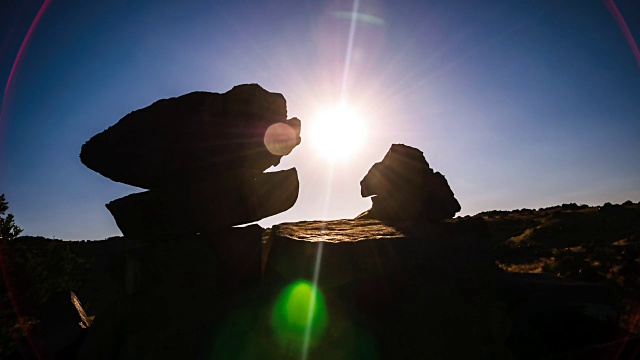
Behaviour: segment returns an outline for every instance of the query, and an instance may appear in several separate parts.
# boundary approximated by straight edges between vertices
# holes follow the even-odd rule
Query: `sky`
[[[3,89],[0,113],[0,186],[23,233],[70,240],[99,239],[121,234],[104,204],[141,189],[111,181],[83,166],[78,158],[82,144],[129,113],[159,100],[195,91],[227,92],[236,84],[257,83],[269,91],[282,93],[287,100],[288,116],[302,119],[302,143],[273,170],[297,167],[300,183],[299,200],[290,210],[258,222],[264,227],[287,221],[351,218],[368,209],[372,200],[360,198],[359,182],[374,163],[380,161],[393,142],[420,148],[433,169],[444,174],[463,208],[459,215],[472,215],[482,211],[543,207],[572,202],[593,205],[640,200],[640,58],[635,39],[640,38],[640,2],[632,0],[557,0],[309,1],[106,1],[27,0],[10,2],[0,15],[0,83]],[[318,148],[309,145],[314,114],[341,101],[358,110],[367,126],[363,146],[350,158],[337,163],[327,160]]]

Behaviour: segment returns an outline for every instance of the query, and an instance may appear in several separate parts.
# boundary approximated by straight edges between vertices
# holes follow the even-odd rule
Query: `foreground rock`
[[[388,223],[435,221],[452,218],[461,208],[445,178],[441,173],[432,171],[421,150],[400,144],[393,144],[381,162],[374,164],[361,182],[361,196],[366,197],[375,195],[372,199],[372,209],[360,216],[364,218],[378,219]]]
[[[340,348],[353,349],[353,358],[370,357],[371,353],[360,353],[355,343],[360,339],[370,339],[369,350],[381,358],[430,358],[445,359],[468,358],[499,358],[505,354],[503,344],[508,334],[508,320],[498,311],[492,290],[492,276],[494,267],[487,241],[488,235],[482,221],[470,220],[412,229],[406,232],[388,226],[377,220],[358,219],[348,220],[303,222],[275,225],[267,245],[269,249],[265,280],[270,288],[281,288],[302,279],[310,282],[317,281],[319,293],[323,293],[329,318],[327,328],[317,348],[311,353],[313,358],[321,358]]]
[[[147,189],[168,186],[189,184],[202,178],[221,174],[231,169],[243,169],[261,172],[270,167],[279,163],[281,157],[289,153],[300,141],[300,121],[295,118],[287,120],[286,102],[281,94],[268,92],[257,84],[237,85],[226,93],[193,92],[176,98],[160,100],[145,108],[132,112],[103,132],[94,136],[82,146],[80,158],[87,167],[115,181]],[[280,124],[269,132],[269,138],[264,138],[270,126]]]
[[[223,325],[230,315],[251,307],[256,300],[260,279],[262,229],[258,224],[219,232],[214,235],[183,237],[181,242],[153,243],[127,254],[126,265],[126,278],[118,292],[109,295],[109,302],[103,311],[97,314],[79,351],[79,359],[192,359],[209,358],[217,338],[226,330]]]

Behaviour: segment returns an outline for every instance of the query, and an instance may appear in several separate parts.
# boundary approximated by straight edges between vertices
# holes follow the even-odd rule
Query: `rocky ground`
[[[619,300],[620,328],[638,334],[637,317],[640,301],[640,203],[627,202],[620,205],[607,204],[595,207],[583,205],[567,204],[536,210],[530,209],[484,212],[471,217],[454,218],[450,223],[467,222],[482,218],[488,227],[488,244],[497,267],[508,273],[544,273],[550,277],[599,284],[610,289],[612,294]],[[86,279],[100,273],[112,279],[124,279],[122,284],[112,284],[113,289],[127,287],[127,268],[132,262],[122,254],[134,252],[145,245],[119,237],[96,241],[72,242],[34,237],[23,237],[2,245],[3,266],[8,283],[3,282],[3,287],[12,291],[2,291],[1,358],[27,354],[31,345],[26,340],[23,330],[36,332],[56,321],[60,320],[56,327],[62,332],[80,334],[83,330],[79,324],[81,319],[71,306],[69,312],[51,317],[46,308],[58,308],[60,303],[70,304],[69,291],[76,291],[88,314],[92,315],[99,307],[92,298],[100,291],[86,286]],[[295,253],[305,254],[304,246],[296,248],[281,240],[285,238],[313,243],[315,238],[326,236],[326,242],[343,242],[365,237],[379,239],[389,245],[403,236],[393,228],[379,225],[373,220],[345,220],[323,227],[323,222],[309,222],[293,228],[289,225],[285,224],[263,231],[262,272],[277,274],[279,268],[301,266],[312,273],[313,261],[290,262],[301,257],[283,255]],[[357,282],[361,279],[372,279],[371,272],[380,271],[380,265],[376,266],[350,253],[344,256],[333,256],[334,264],[326,267],[326,271],[334,271],[336,276],[324,277],[341,283],[325,285],[345,290],[345,284]],[[359,265],[346,268],[339,270],[347,261],[356,261]],[[16,317],[9,293],[18,307],[21,318]],[[455,267],[456,254],[449,254],[451,264]],[[278,277],[270,276],[272,282],[285,281]],[[63,336],[60,341],[66,341],[74,336]],[[426,228],[417,230],[425,234],[430,230]],[[385,264],[391,270],[398,264]],[[65,320],[65,316],[73,318],[72,322]],[[419,247],[409,252],[419,253]],[[329,247],[327,253],[336,252]]]

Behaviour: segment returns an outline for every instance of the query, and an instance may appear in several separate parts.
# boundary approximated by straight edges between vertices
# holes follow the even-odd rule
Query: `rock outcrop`
[[[198,359],[211,357],[212,342],[225,330],[224,324],[230,314],[251,307],[256,300],[260,284],[261,246],[263,229],[256,224],[245,227],[220,230],[214,235],[183,236],[180,242],[170,242],[147,244],[137,250],[127,252],[123,260],[126,271],[124,278],[107,296],[109,301],[102,312],[94,313],[96,317],[79,349],[78,359]],[[104,302],[105,298],[95,299]]]
[[[326,302],[328,324],[321,342],[310,354],[311,358],[330,358],[327,354],[344,349],[345,358],[427,358],[446,359],[469,358],[500,358],[508,331],[500,322],[506,320],[504,314],[500,315],[492,291],[491,278],[494,267],[488,241],[487,229],[482,220],[470,219],[451,223],[447,222],[413,232],[405,232],[376,220],[356,219],[352,220],[314,221],[281,224],[273,227],[271,237],[267,240],[268,257],[264,279],[268,288],[280,289],[301,279],[316,283]],[[370,339],[367,350],[353,346],[359,339]]]
[[[300,142],[301,121],[297,118],[287,119],[286,101],[281,94],[268,92],[256,84],[237,85],[225,94],[202,92],[195,92],[175,98],[160,100],[145,108],[132,112],[103,132],[94,136],[82,146],[80,158],[87,167],[115,181],[151,190],[112,201],[107,206],[125,236],[140,239],[172,238],[212,232],[232,226],[253,222],[289,209],[297,199],[299,186],[296,169],[270,173],[262,173],[269,167],[278,164],[282,156],[290,153]]]
[[[374,196],[372,209],[355,219],[285,223],[266,231],[256,224],[238,228],[232,226],[256,221],[289,209],[297,200],[299,184],[296,169],[263,173],[300,143],[300,120],[287,118],[285,98],[254,85],[239,85],[224,94],[197,92],[159,102],[130,114],[82,146],[81,159],[86,166],[111,179],[150,190],[112,201],[107,206],[125,236],[117,247],[92,244],[85,257],[94,259],[91,270],[66,250],[66,265],[77,263],[74,276],[83,271],[83,286],[72,289],[88,306],[77,311],[96,317],[79,330],[74,324],[79,320],[69,304],[54,298],[46,314],[60,314],[60,319],[43,317],[39,346],[54,355],[50,358],[110,359],[202,358],[281,359],[295,358],[332,359],[418,358],[423,359],[512,359],[509,346],[524,355],[539,345],[537,335],[557,326],[552,320],[532,331],[544,309],[526,301],[538,301],[542,293],[550,305],[558,299],[572,303],[588,296],[591,303],[609,303],[606,289],[544,280],[511,277],[497,272],[487,220],[480,217],[451,219],[461,208],[442,173],[432,171],[421,150],[395,143],[381,162],[374,164],[361,183],[361,196]],[[69,336],[56,337],[59,322],[63,320]],[[580,289],[579,297],[568,296]],[[552,351],[562,355],[563,347]],[[571,323],[570,315],[561,321]]]
[[[431,169],[422,152],[415,148],[401,144],[393,144],[381,162],[374,164],[367,174],[360,183],[362,197],[372,196],[372,208],[358,217],[376,219],[393,224],[408,222],[437,221],[453,217],[461,208],[445,178],[440,172],[435,172]]]
[[[281,157],[289,153],[300,141],[300,120],[295,118],[287,120],[286,100],[281,94],[268,92],[256,84],[237,85],[227,93],[194,92],[174,98],[160,100],[145,108],[131,112],[114,125],[93,137],[82,146],[80,158],[87,167],[115,181],[146,189],[188,184],[225,173],[230,170],[243,169],[261,172],[279,163]],[[276,127],[268,132],[271,125]]]
[[[237,86],[224,94],[196,92],[160,101],[129,114],[107,130],[95,136],[83,145],[80,158],[85,165],[110,179],[149,190],[120,198],[106,205],[125,237],[139,242],[141,247],[125,253],[123,257],[126,270],[122,286],[105,297],[78,352],[79,358],[90,359],[135,358],[208,358],[213,340],[219,337],[229,314],[252,305],[258,291],[262,258],[262,229],[258,224],[236,229],[231,226],[254,222],[289,209],[297,201],[299,185],[296,168],[263,174],[268,167],[276,165],[300,143],[301,121],[295,118],[287,120],[286,101],[281,94],[271,93],[255,84]]]

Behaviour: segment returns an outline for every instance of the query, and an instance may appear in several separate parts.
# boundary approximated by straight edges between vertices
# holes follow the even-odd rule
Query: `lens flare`
[[[274,331],[279,344],[282,348],[296,351],[300,351],[307,345],[304,337],[308,337],[308,345],[312,346],[316,344],[323,334],[328,322],[328,318],[325,300],[322,294],[318,288],[309,282],[300,280],[286,287],[281,293],[277,300],[272,313],[271,322]]]
[[[369,24],[376,25],[380,26],[385,24],[384,20],[378,17],[372,15],[361,13],[354,13],[346,11],[335,11],[333,15],[337,18],[347,20],[351,20],[355,19],[357,21],[361,21]]]
[[[297,136],[294,130],[289,125],[282,123],[277,123],[270,126],[265,133],[264,140],[264,144],[271,153],[275,155],[281,155],[283,156],[289,154],[297,144]]]

